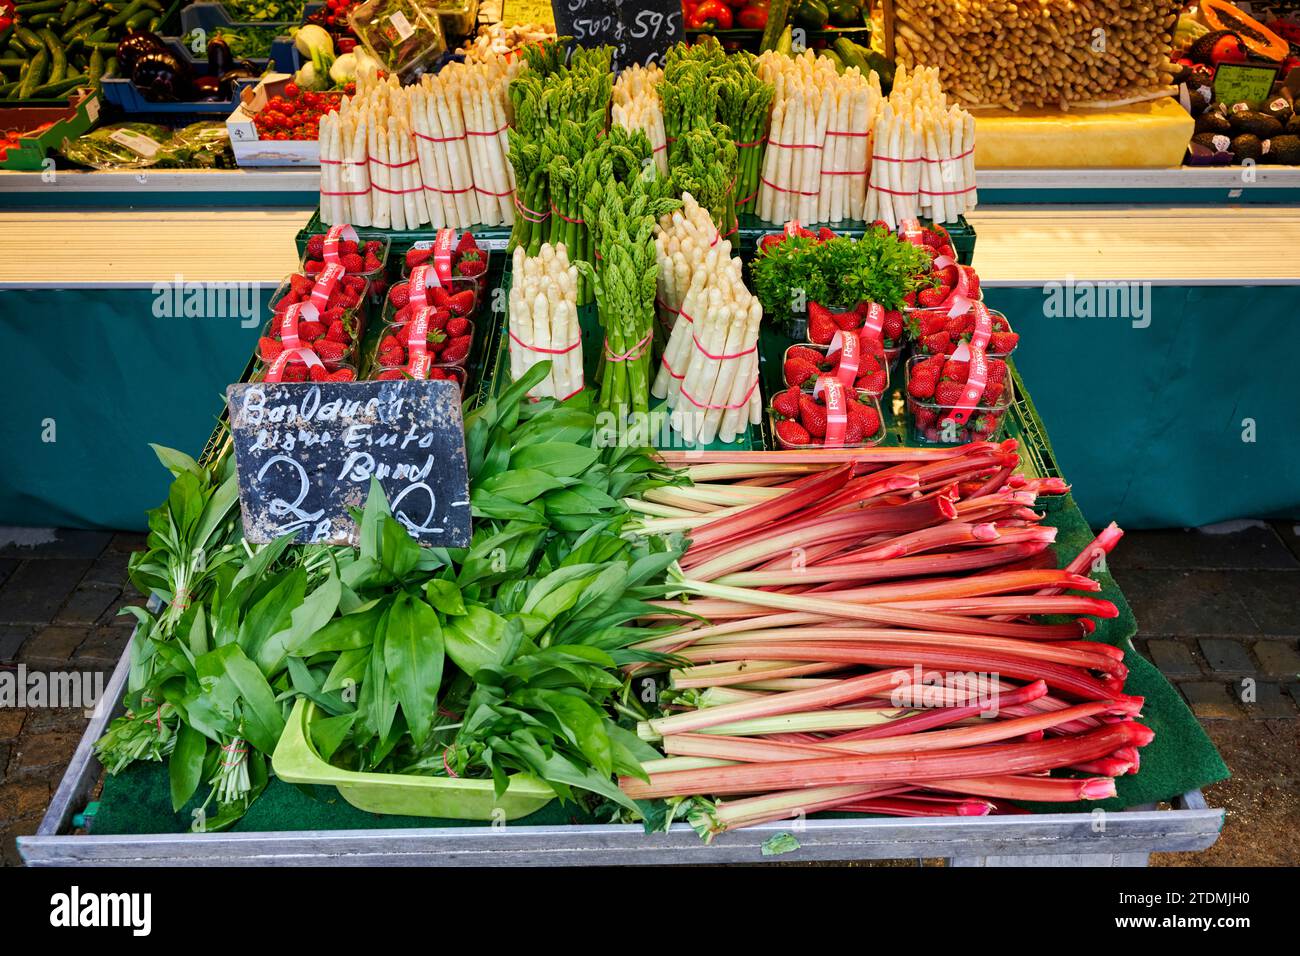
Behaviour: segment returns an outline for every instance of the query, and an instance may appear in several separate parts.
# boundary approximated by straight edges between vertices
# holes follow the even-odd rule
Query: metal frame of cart
[[[837,861],[942,857],[955,866],[1145,866],[1150,852],[1202,851],[1217,842],[1224,811],[1207,807],[1199,789],[1180,796],[1167,811],[1148,806],[1117,812],[1038,814],[1005,817],[893,819],[814,819],[773,823],[723,834],[707,846],[686,823],[676,824],[669,833],[647,834],[637,825],[494,826],[387,830],[328,830],[244,833],[123,835],[72,835],[72,817],[84,806],[102,771],[92,745],[119,712],[129,666],[129,646],[115,669],[101,700],[115,702],[113,707],[104,706],[92,717],[36,834],[16,840],[23,858],[31,866],[303,865],[577,866],[582,865],[675,865],[756,862],[762,860],[761,845],[775,833],[794,831],[801,847],[776,859],[783,861]]]

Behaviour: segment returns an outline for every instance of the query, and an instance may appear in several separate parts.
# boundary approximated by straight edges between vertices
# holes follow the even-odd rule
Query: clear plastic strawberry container
[[[430,339],[427,349],[433,368],[457,368],[467,372],[474,348],[476,331],[473,321],[463,320],[468,326],[468,331],[455,335],[450,334],[447,328],[429,327]],[[410,355],[408,346],[400,343],[407,329],[407,324],[386,324],[377,338],[370,357],[372,367],[379,369],[404,368],[409,364]],[[452,346],[452,342],[468,336],[468,344],[452,357],[444,359],[443,354]],[[400,348],[400,359],[394,360],[385,354],[393,349],[385,349],[385,343],[392,347],[391,339],[398,339],[399,344],[393,348]],[[455,328],[456,319],[452,318],[447,322],[448,327]],[[445,336],[441,341],[436,341],[438,334]]]
[[[874,410],[878,427],[874,433],[857,442],[847,442],[830,447],[855,448],[864,448],[877,445],[886,438],[887,431],[878,397],[869,392],[859,390],[855,392],[859,402],[867,405]],[[775,398],[768,408],[769,426],[780,450],[813,450],[828,447],[822,439],[814,438],[808,443],[797,443],[785,440],[778,426],[784,421],[790,420],[781,415],[775,406]]]
[[[330,368],[324,365],[314,366],[320,370],[314,372],[312,363],[291,359],[285,362],[280,372],[279,382],[295,382],[356,381],[358,377],[356,366],[351,363],[340,363]],[[254,382],[268,381],[268,375],[272,373],[274,362],[263,362],[255,371],[250,380]]]
[[[449,283],[429,288],[427,298],[429,305],[438,308],[444,308],[454,316],[473,320],[479,313],[479,309],[486,296],[480,296],[477,280],[461,277],[453,277]],[[409,279],[401,279],[388,288],[382,311],[383,321],[387,324],[403,324],[409,314],[400,314],[403,307],[409,303]]]
[[[427,380],[445,379],[455,381],[459,389],[464,392],[468,374],[465,369],[452,366],[430,366],[423,378]],[[408,366],[374,366],[368,379],[375,380],[402,380],[416,377]]]
[[[378,266],[368,269],[364,268],[365,252],[360,253],[363,260],[363,269],[348,269],[341,259],[339,264],[344,264],[347,275],[359,275],[373,281],[384,276],[391,249],[391,240],[387,237],[378,239],[359,239],[359,245],[362,250],[377,249],[373,257],[378,260]],[[301,272],[310,275],[320,271],[324,264],[323,256],[311,256],[312,244],[317,238],[324,239],[326,235],[322,233],[308,238],[301,261]],[[315,266],[308,265],[316,262]]]
[[[459,271],[462,267],[461,259],[465,252],[453,250],[452,265],[452,281],[470,279],[474,283],[477,299],[482,302],[487,296],[487,283],[492,261],[492,251],[482,245],[476,245],[473,251],[482,263],[482,268],[476,267],[472,270],[478,274],[471,276],[463,275]],[[409,278],[412,268],[413,257],[428,251],[430,255],[426,262],[431,263],[434,240],[420,240],[415,242],[403,257],[401,263],[400,274],[403,279]]]
[[[360,303],[350,308],[336,306],[324,311],[308,309],[305,316],[301,316],[298,325],[299,345],[313,350],[330,368],[346,366],[358,367],[360,344],[365,334],[369,280],[362,280],[368,283],[360,289]],[[257,344],[257,354],[259,361],[271,363],[283,348],[283,320],[291,303],[290,279],[286,279],[271,300],[271,317],[264,328]],[[310,303],[309,297],[303,301]]]
[[[971,411],[966,421],[960,424],[946,418],[956,405],[942,402],[933,395],[924,398],[913,394],[913,372],[919,364],[933,360],[934,356],[914,355],[906,362],[903,394],[907,411],[908,444],[948,446],[978,441],[998,440],[1004,432],[1008,410],[1014,398],[1009,370],[1003,365],[1000,393],[991,401],[987,397],[990,386],[986,385],[985,397]],[[997,382],[991,375],[989,382]]]
[[[916,322],[917,334],[912,333],[913,324],[909,321],[908,332],[914,354],[925,355],[937,354],[930,343],[926,341],[927,336],[920,333],[925,315],[933,313],[946,319],[946,313],[942,310],[918,310],[908,312],[909,320],[915,318]],[[994,336],[1005,334],[1015,334],[1004,314],[994,309],[987,309],[993,321]],[[1016,347],[1018,340],[1014,340],[1010,348],[993,348],[1000,339],[992,338],[986,354],[992,358],[1006,358]],[[970,333],[966,332],[955,338],[950,333],[946,333],[954,348],[959,341],[969,341]]]
[[[869,392],[878,398],[888,390],[890,378],[890,360],[887,350],[879,355],[864,354],[860,356],[858,373],[854,385],[856,390]],[[817,378],[809,378],[800,383],[792,382],[789,377],[791,359],[801,357],[800,350],[809,350],[817,353],[823,357],[816,367],[818,374],[836,374],[839,365],[827,358],[829,347],[812,344],[796,344],[788,347],[783,355],[782,370],[784,384],[788,387],[798,383],[803,391],[812,393]],[[873,366],[880,370],[880,376],[874,381],[866,381],[867,369]]]
[[[344,312],[354,314],[360,319],[362,331],[370,311],[369,306],[371,295],[371,281],[364,277],[347,276],[341,285],[360,281],[365,284],[360,286],[359,299],[355,304],[344,307]],[[292,292],[293,274],[282,281],[270,299],[269,307],[273,316],[282,315],[287,305],[294,301],[301,301]],[[316,279],[303,273],[295,273],[301,278],[314,284]]]

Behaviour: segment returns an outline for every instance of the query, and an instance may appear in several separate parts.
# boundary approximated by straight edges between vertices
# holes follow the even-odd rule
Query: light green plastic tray
[[[554,791],[540,779],[524,774],[513,775],[505,792],[498,799],[491,779],[469,779],[347,771],[333,766],[321,758],[312,744],[308,728],[316,710],[315,705],[301,699],[296,702],[272,757],[273,772],[281,779],[291,783],[333,786],[353,806],[372,813],[483,821],[512,820],[531,814],[555,798]]]

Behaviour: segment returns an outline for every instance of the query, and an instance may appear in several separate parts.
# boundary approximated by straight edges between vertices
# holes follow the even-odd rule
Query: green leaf
[[[522,636],[522,628],[480,605],[469,605],[464,616],[454,617],[447,621],[444,632],[447,656],[472,679],[482,667],[500,668],[509,662],[517,649]]]
[[[296,648],[308,641],[330,622],[337,610],[342,591],[342,586],[331,563],[331,569],[324,582],[319,586],[298,606],[291,612],[291,626],[274,634],[263,643],[254,656],[254,660],[268,677],[280,669],[287,654],[296,653]]]
[[[367,498],[358,527],[358,545],[361,557],[378,563],[380,559],[380,539],[382,518],[392,517],[385,494],[377,478],[372,476]]]
[[[251,607],[238,628],[238,644],[252,658],[261,659],[263,646],[275,635],[290,628],[292,624],[293,611],[303,603],[307,579],[305,570],[300,566],[280,576],[273,587]],[[227,608],[228,614],[238,610]]]
[[[222,647],[217,653],[226,653],[225,662],[226,673],[240,691],[245,737],[260,751],[268,754],[272,752],[284,728],[284,720],[274,694],[262,673],[236,644]]]
[[[540,508],[517,503],[505,497],[491,494],[481,489],[474,489],[471,493],[472,517],[505,521],[514,520],[540,524],[544,523],[545,515]]]
[[[511,460],[511,467],[517,469],[537,469],[555,477],[577,477],[598,460],[599,454],[595,449],[568,442],[548,442],[516,449]]]
[[[564,482],[543,471],[536,469],[514,469],[493,476],[481,482],[479,486],[486,492],[520,504],[525,504],[544,493],[564,487]]]
[[[191,473],[200,478],[206,477],[203,471],[195,460],[186,453],[150,442],[150,445],[161,464],[177,477],[186,472]]]
[[[384,599],[367,604],[362,610],[332,619],[300,644],[294,647],[290,653],[299,657],[309,657],[319,653],[350,650],[369,646],[373,642],[375,629],[388,604]]]
[[[356,711],[331,717],[317,717],[310,722],[309,728],[313,745],[322,759],[328,762],[347,737],[357,716]]]
[[[579,486],[550,492],[543,497],[542,502],[548,515],[593,515],[616,508],[619,504],[612,497],[588,486]]]
[[[460,589],[454,582],[440,579],[433,579],[426,583],[425,590],[426,599],[437,610],[445,615],[452,616],[466,615],[466,609]]]
[[[776,856],[792,852],[800,848],[801,844],[793,834],[786,832],[782,832],[769,837],[761,846],[760,852],[762,856]]]
[[[442,676],[444,653],[443,636],[437,613],[427,603],[403,593],[396,600],[389,614],[384,647],[385,671],[400,704],[413,742],[417,748],[422,746],[428,734],[437,705],[437,698]]]
[[[182,722],[178,729],[174,748],[168,763],[170,789],[173,811],[179,811],[194,794],[202,778],[203,763],[209,741],[201,732]]]
[[[421,547],[398,520],[388,517],[381,522],[381,566],[388,570],[396,578],[400,580],[406,577],[419,563]]]

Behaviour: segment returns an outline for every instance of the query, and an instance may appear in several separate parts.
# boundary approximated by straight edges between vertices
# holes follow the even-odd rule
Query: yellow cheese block
[[[1101,168],[1168,167],[1180,165],[1193,131],[1194,120],[1173,98],[1166,98],[1108,109],[1074,109],[1068,112],[1040,109],[1025,109],[1015,112],[1004,109],[976,110],[976,168]]]

